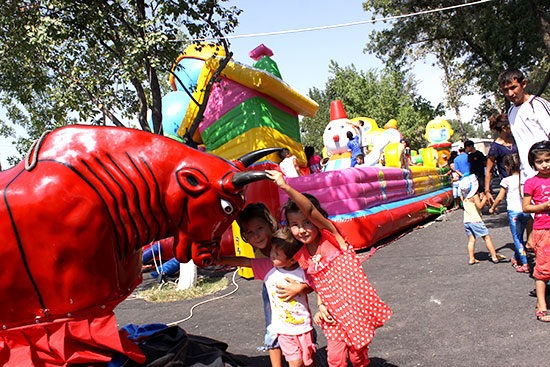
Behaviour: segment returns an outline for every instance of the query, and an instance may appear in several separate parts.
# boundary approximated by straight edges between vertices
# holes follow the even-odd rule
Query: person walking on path
[[[387,305],[381,301],[365,274],[352,246],[347,242],[334,223],[328,219],[328,215],[320,205],[319,201],[311,195],[305,196],[288,185],[280,172],[268,170],[266,176],[278,185],[290,198],[282,208],[285,219],[294,237],[303,244],[295,256],[299,264],[312,277],[314,288],[318,295],[319,312],[313,318],[323,329],[327,342],[327,359],[330,367],[346,367],[348,355],[354,367],[369,366],[368,348],[376,329],[384,324],[391,317],[391,311]]]
[[[492,195],[491,186],[492,174],[495,167],[497,168],[501,180],[511,174],[507,171],[503,162],[503,158],[507,155],[517,153],[517,147],[510,128],[510,124],[508,120],[508,116],[506,113],[493,116],[489,119],[489,125],[490,129],[498,133],[497,137],[491,144],[490,149],[487,155],[487,161],[485,175],[485,194],[488,198],[489,202],[492,203],[494,199]]]
[[[480,198],[480,194],[478,194],[478,185],[477,180],[474,176],[460,180],[459,188],[462,198],[462,203],[464,210],[464,219],[463,219],[465,231],[468,237],[468,245],[469,265],[474,265],[480,263],[475,257],[474,250],[476,239],[482,237],[490,254],[491,261],[496,264],[506,259],[506,257],[496,253],[492,239],[487,228],[483,222],[481,216],[481,210],[487,202],[487,197]]]
[[[530,273],[527,257],[525,250],[523,237],[526,226],[529,219],[529,215],[523,212],[522,205],[522,198],[520,192],[519,184],[520,164],[518,155],[515,153],[504,156],[503,161],[506,171],[509,175],[501,180],[501,188],[489,211],[491,214],[495,214],[495,207],[506,197],[509,225],[514,242],[515,247],[514,256],[511,261],[513,266],[517,272]]]
[[[519,70],[513,69],[509,69],[499,75],[498,82],[501,89],[506,98],[513,104],[508,112],[508,116],[511,130],[517,145],[521,166],[521,184],[527,179],[534,176],[537,172],[529,165],[528,158],[528,153],[531,146],[542,139],[549,140],[550,128],[550,102],[540,97],[528,94],[525,90],[527,82],[523,74]]]
[[[485,174],[486,158],[484,154],[476,149],[472,140],[468,140],[464,142],[464,146],[465,150],[468,155],[468,161],[470,165],[470,173],[475,175],[478,181],[478,192],[480,193],[485,191]]]
[[[532,243],[535,253],[536,265],[533,272],[533,276],[535,279],[535,288],[537,299],[536,317],[539,321],[550,322],[550,314],[547,309],[546,298],[545,300],[547,283],[550,279],[550,141],[546,140],[537,143],[532,146],[528,153],[528,160],[531,167],[538,172],[536,175],[526,180],[524,188],[523,205],[523,211],[527,213],[535,213],[532,235]]]
[[[525,180],[533,176],[537,173],[530,165],[528,161],[528,153],[531,146],[542,139],[548,140],[550,136],[550,102],[540,97],[528,94],[525,90],[527,82],[522,72],[516,69],[508,69],[499,75],[498,83],[505,97],[513,104],[508,113],[511,131],[517,144],[520,161],[520,187],[522,194]],[[533,222],[530,218],[527,228],[527,233],[528,239],[526,247],[532,248],[531,233]]]

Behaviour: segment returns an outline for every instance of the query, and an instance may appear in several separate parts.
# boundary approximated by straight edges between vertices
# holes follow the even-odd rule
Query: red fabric
[[[127,338],[126,332],[118,330],[114,313],[110,312],[106,315],[97,318],[76,320],[62,319],[51,322],[31,325],[7,330],[0,332],[0,365],[7,367],[16,367],[27,366],[48,367],[67,366],[73,363],[79,363],[90,364],[110,361],[115,352],[123,353],[131,359],[139,363],[145,363],[145,357],[137,345]]]
[[[347,345],[359,350],[368,345],[373,338],[375,329],[383,325],[391,317],[391,311],[387,305],[381,301],[375,290],[369,282],[351,245],[345,250],[341,250],[334,236],[328,230],[320,230],[321,236],[318,249],[315,255],[311,256],[306,246],[302,247],[295,256],[300,265],[312,278],[316,291],[337,323],[331,325],[323,322],[321,326],[327,339],[344,341]]]

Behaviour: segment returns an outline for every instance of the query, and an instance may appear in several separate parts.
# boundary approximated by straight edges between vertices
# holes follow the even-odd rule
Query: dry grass
[[[176,282],[167,282],[142,291],[137,292],[133,295],[137,298],[140,298],[150,302],[160,303],[197,298],[218,292],[226,288],[228,284],[228,280],[226,277],[216,278],[199,276],[195,286],[184,290],[178,290]]]

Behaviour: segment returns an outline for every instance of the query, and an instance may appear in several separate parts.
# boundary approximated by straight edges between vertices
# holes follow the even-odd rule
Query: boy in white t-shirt
[[[267,288],[272,310],[272,331],[278,334],[279,345],[290,367],[315,366],[315,345],[313,339],[313,330],[311,313],[309,309],[307,294],[301,294],[291,299],[281,298],[278,291],[280,285],[285,284],[289,281],[311,284],[304,272],[293,257],[297,251],[301,248],[302,244],[295,239],[287,228],[276,230],[271,240],[271,251],[269,259],[252,259],[244,257],[222,257],[219,262],[228,265],[237,266],[252,267],[255,279],[263,280]]]
[[[515,248],[515,253],[511,263],[518,272],[530,273],[530,271],[524,246],[523,235],[530,216],[522,211],[522,198],[520,190],[520,163],[518,154],[509,154],[503,157],[503,163],[509,176],[503,178],[500,184],[501,188],[489,211],[493,215],[498,204],[506,197],[508,216],[510,229],[514,240]]]

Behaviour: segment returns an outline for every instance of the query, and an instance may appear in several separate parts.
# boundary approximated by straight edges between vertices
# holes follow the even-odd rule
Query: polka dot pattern
[[[319,248],[329,246],[333,250],[329,256],[319,255],[326,251],[317,251],[316,256],[310,256],[305,246],[300,250],[299,263],[311,275],[315,289],[337,323],[330,325],[324,322],[321,326],[327,339],[344,341],[348,345],[359,350],[370,343],[375,333],[375,329],[383,325],[391,317],[391,310],[378,296],[375,290],[369,282],[364,272],[352,246],[348,246],[347,250],[337,250],[331,242],[336,241],[330,232],[322,230]]]

